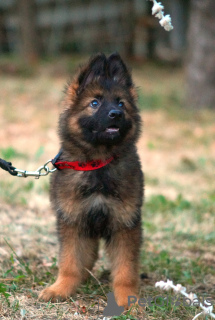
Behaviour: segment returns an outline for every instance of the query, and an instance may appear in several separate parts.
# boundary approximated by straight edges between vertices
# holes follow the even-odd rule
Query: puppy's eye
[[[118,106],[119,107],[123,107],[124,105],[125,104],[121,101],[119,101]]]
[[[97,108],[100,104],[98,100],[94,99],[95,100],[91,101],[90,106],[93,108]]]

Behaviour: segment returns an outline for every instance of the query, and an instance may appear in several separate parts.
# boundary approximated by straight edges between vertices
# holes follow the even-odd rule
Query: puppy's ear
[[[118,53],[112,53],[114,54],[110,55],[107,61],[108,67],[108,73],[110,78],[115,81],[124,86],[130,87],[133,85],[130,73],[127,68],[123,61]]]
[[[79,88],[78,90],[79,94],[86,86],[94,81],[100,79],[98,78],[103,77],[105,76],[105,72],[107,61],[106,56],[103,54],[98,54],[93,58],[91,59],[89,63],[80,73],[78,79]]]

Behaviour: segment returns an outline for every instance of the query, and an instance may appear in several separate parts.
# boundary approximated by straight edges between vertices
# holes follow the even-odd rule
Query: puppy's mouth
[[[111,133],[110,134],[119,132],[119,127],[115,126],[111,126],[105,129],[106,134],[107,133]]]
[[[118,133],[119,131],[119,127],[115,126],[110,126],[106,128],[103,132],[111,134]],[[99,132],[94,130],[91,132],[95,133]]]

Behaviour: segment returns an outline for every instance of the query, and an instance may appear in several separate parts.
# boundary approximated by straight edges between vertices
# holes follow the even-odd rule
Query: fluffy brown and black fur
[[[115,297],[119,306],[127,306],[129,294],[138,296],[138,273],[141,238],[141,209],[143,194],[143,177],[140,163],[135,144],[139,136],[141,123],[136,101],[137,95],[129,71],[118,54],[113,54],[107,58],[104,54],[97,54],[87,65],[81,69],[76,78],[67,88],[64,102],[65,108],[59,119],[59,130],[62,151],[61,160],[83,162],[98,159],[105,160],[114,155],[114,160],[104,167],[93,171],[76,171],[67,169],[58,171],[53,174],[51,182],[51,203],[57,214],[57,224],[60,244],[59,267],[59,274],[55,283],[41,292],[40,298],[46,301],[54,301],[65,298],[73,294],[80,282],[86,279],[88,274],[86,269],[91,270],[97,258],[99,238],[104,238],[106,242],[106,248],[112,265],[111,272]]]

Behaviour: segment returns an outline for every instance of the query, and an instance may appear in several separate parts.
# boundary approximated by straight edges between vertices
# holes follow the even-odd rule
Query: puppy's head
[[[77,144],[87,144],[92,147],[105,146],[109,147],[113,146],[117,146],[122,143],[127,141],[131,141],[135,142],[138,136],[140,129],[140,118],[136,104],[136,92],[130,74],[121,58],[118,54],[113,54],[107,58],[104,54],[98,54],[83,68],[82,68],[74,81],[67,87],[65,102],[66,108],[61,117],[60,124],[60,134],[63,141],[67,140]]]

